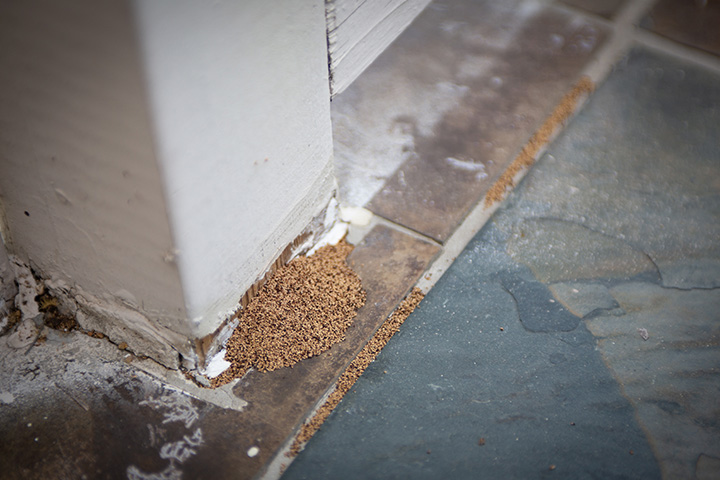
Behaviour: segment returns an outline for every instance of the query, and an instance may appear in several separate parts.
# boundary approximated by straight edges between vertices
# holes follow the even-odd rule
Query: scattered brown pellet
[[[553,464],[552,463],[549,467],[550,472],[551,471],[556,469],[556,466]]]
[[[479,438],[478,443],[479,446],[484,446],[486,442],[484,437],[480,437],[482,438]]]
[[[128,348],[128,344],[125,342],[120,342],[122,343],[118,344],[118,348],[121,350],[124,350]]]
[[[499,327],[500,331],[504,331],[504,327],[500,327],[500,329]]]
[[[431,454],[431,450],[429,448],[426,453],[429,454]]]
[[[632,450],[630,450],[629,453],[630,455],[634,455],[634,451]]]
[[[243,376],[251,367],[263,372],[290,366],[304,359],[321,354],[343,339],[359,308],[364,304],[366,296],[359,278],[346,263],[346,258],[354,247],[342,241],[336,245],[323,247],[310,257],[297,257],[276,271],[242,312],[237,326],[226,345],[226,360],[232,364],[227,370],[211,381],[213,388]]]
[[[572,426],[575,426],[577,424],[574,422],[570,422],[571,427]]]

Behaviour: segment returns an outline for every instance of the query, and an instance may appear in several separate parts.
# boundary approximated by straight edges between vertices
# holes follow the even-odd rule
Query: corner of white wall
[[[229,311],[234,310],[240,298],[328,202],[334,190],[325,15],[323,0],[234,1],[222,0],[210,4],[184,0],[133,1],[145,65],[157,151],[163,179],[191,330],[198,338],[216,331]]]

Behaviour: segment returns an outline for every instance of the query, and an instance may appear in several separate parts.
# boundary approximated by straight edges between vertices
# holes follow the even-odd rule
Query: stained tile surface
[[[477,478],[479,473],[490,478],[713,478],[720,463],[720,312],[720,125],[720,77],[697,66],[639,49],[628,54],[488,224],[465,249],[288,470],[285,478]]]
[[[587,20],[567,13],[527,2],[439,2],[433,3],[367,71],[357,82],[333,101],[333,124],[342,202],[357,205],[365,205],[375,213],[441,241],[445,241],[473,205],[477,203],[575,81],[604,38],[603,29]]]
[[[704,50],[720,57],[720,4],[716,1],[699,0],[695,1],[687,0],[660,0],[641,23],[642,26],[658,34],[687,45]]]

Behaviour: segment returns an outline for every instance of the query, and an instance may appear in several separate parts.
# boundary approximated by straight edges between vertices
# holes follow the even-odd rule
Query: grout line
[[[627,24],[634,25],[638,23],[644,16],[648,14],[651,8],[653,7],[657,0],[632,0],[625,3],[615,18],[616,23],[621,24]]]
[[[700,66],[717,73],[720,73],[720,58],[714,55],[694,47],[682,44],[648,30],[642,29],[638,29],[634,35],[634,40],[636,45],[640,45],[654,50]]]
[[[601,24],[605,27],[610,29],[614,27],[614,18],[609,19],[598,14],[581,8],[576,6],[560,2],[555,2],[547,6],[550,8],[556,9],[565,13],[580,17],[589,21]]]
[[[495,202],[486,208],[483,198],[470,212],[466,218],[448,239],[439,254],[416,284],[424,293],[428,293],[454,262],[474,237],[485,225],[504,202]],[[529,169],[524,169],[513,178],[516,184],[524,177]]]
[[[616,16],[611,28],[610,37],[595,57],[582,72],[588,76],[598,85],[605,79],[619,59],[630,49],[634,40],[636,25],[650,9],[655,0],[635,0],[627,3]]]
[[[377,223],[399,231],[417,239],[434,245],[442,247],[443,243],[435,239],[409,227],[403,225],[395,222],[373,212],[372,212],[377,221]]]
[[[285,440],[279,449],[278,448],[271,459],[267,461],[263,468],[253,478],[253,480],[279,480],[290,465],[296,459],[291,454],[292,448],[305,423],[311,420],[337,389],[337,378],[330,388],[319,398],[310,411],[310,413],[293,431]]]
[[[388,342],[399,330],[402,324],[423,299],[424,295],[418,289],[414,288],[403,299],[370,338],[344,370],[333,385],[317,403],[310,414],[282,446],[268,463],[264,471],[255,477],[262,480],[277,480],[336,408]]]

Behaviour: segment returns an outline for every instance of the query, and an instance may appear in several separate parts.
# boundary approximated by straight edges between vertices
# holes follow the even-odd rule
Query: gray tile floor
[[[283,478],[658,478],[716,478],[720,477],[720,204],[720,77],[699,67],[641,48],[629,52],[508,200],[457,259],[286,472]]]

